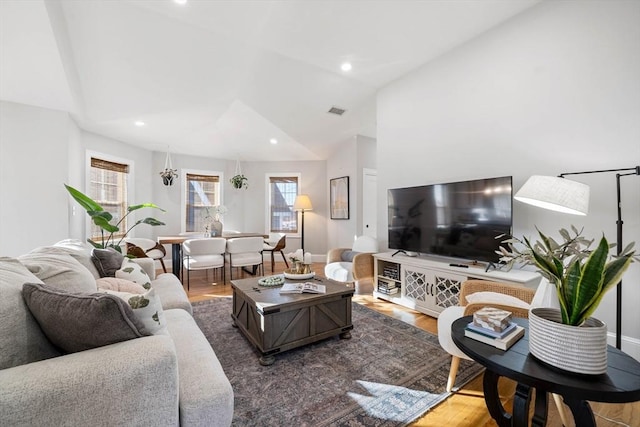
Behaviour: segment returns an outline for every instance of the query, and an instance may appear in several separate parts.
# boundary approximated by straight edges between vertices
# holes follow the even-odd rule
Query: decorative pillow
[[[86,249],[80,249],[76,246],[66,245],[60,245],[59,247],[57,242],[55,245],[51,246],[40,247],[32,250],[29,254],[34,254],[38,253],[45,254],[66,254],[71,256],[90,272],[94,278],[99,278],[100,276],[91,258],[91,251]]]
[[[121,267],[124,257],[122,254],[111,248],[103,249],[94,248],[92,251],[92,259],[101,277],[115,277],[115,272]]]
[[[145,293],[141,294],[104,290],[104,292],[118,297],[127,302],[132,309],[134,314],[145,326],[148,331],[156,335],[161,334],[168,335],[168,331],[164,314],[159,296],[156,294],[154,288]]]
[[[114,291],[125,292],[135,294],[144,294],[147,290],[141,285],[136,283],[129,280],[112,277],[104,277],[96,280],[97,287],[99,291],[107,290]]]
[[[360,252],[352,251],[343,251],[341,255],[341,261],[348,262],[353,262],[353,258]]]
[[[102,293],[84,294],[78,293],[68,293],[38,284],[25,284],[22,291],[24,299],[31,312],[38,322],[43,332],[55,346],[65,352],[70,353],[82,351],[144,336],[150,335],[142,323],[135,315],[130,306],[121,299],[115,296]]]
[[[16,259],[8,257],[0,257],[0,370],[58,356],[60,355],[59,351],[51,344],[41,330],[36,320],[31,314],[22,296],[22,288],[25,283],[43,283]]]
[[[65,253],[54,253],[53,249],[49,252],[32,252],[18,257],[19,261],[32,273],[47,285],[51,286],[58,289],[70,292],[94,292],[97,290],[95,278],[86,268],[70,255]]]
[[[147,290],[151,288],[151,282],[150,278],[143,268],[138,264],[128,258],[124,258],[121,265],[120,269],[115,272],[115,278],[125,279],[141,285]]]
[[[477,292],[466,296],[467,303],[492,303],[528,309],[530,308],[530,304],[513,296],[495,292],[484,291],[482,292]]]

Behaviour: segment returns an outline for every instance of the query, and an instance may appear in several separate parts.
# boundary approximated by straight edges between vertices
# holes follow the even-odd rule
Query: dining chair
[[[125,238],[126,251],[127,255],[136,258],[150,258],[154,260],[159,260],[165,274],[167,271],[163,259],[166,254],[164,246],[151,239],[143,238]]]
[[[268,240],[264,241],[263,248],[263,252],[270,252],[271,256],[271,271],[274,272],[274,263],[275,265],[274,256],[274,252],[280,252],[287,268],[290,268],[283,251],[286,245],[286,233],[271,233]]]
[[[198,238],[194,239],[189,239],[183,242],[183,266],[187,271],[187,283],[188,291],[190,288],[190,270],[205,270],[212,269],[214,270],[222,268],[222,283],[224,286],[226,280],[225,265],[225,261],[226,239],[222,238]]]
[[[264,274],[263,257],[263,237],[244,237],[242,238],[232,238],[227,240],[226,247],[226,255],[228,259],[230,268],[230,279],[233,280],[233,268],[242,268],[250,266],[254,268],[253,274],[262,267],[262,274]]]

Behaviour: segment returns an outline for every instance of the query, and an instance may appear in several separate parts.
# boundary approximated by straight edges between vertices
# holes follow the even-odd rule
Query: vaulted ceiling
[[[539,0],[345,0],[251,1],[189,0],[183,6],[172,0],[0,0],[0,99],[70,112],[83,129],[155,151],[170,151],[200,156],[246,160],[312,160],[326,158],[338,144],[356,135],[376,136],[375,93],[385,85],[536,4]],[[341,117],[327,112],[333,105],[347,110]],[[352,71],[341,71],[343,62],[351,62]],[[135,121],[143,121],[145,126],[134,126]]]

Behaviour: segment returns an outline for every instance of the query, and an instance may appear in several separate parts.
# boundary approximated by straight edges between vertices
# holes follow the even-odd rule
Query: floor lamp
[[[626,168],[566,173],[562,173],[556,177],[535,175],[530,177],[516,194],[514,198],[525,203],[552,210],[579,215],[586,215],[588,211],[589,197],[589,186],[563,177],[573,175],[616,172],[617,216],[617,255],[620,255],[623,248],[623,240],[622,235],[623,225],[621,205],[620,178],[625,176],[640,175],[640,165],[632,168]],[[621,350],[622,308],[622,280],[617,284],[616,315],[616,347]]]
[[[295,211],[301,211],[302,218],[301,221],[301,245],[303,254],[305,253],[304,248],[304,217],[305,211],[312,210],[312,205],[309,196],[305,194],[297,195],[293,207]]]

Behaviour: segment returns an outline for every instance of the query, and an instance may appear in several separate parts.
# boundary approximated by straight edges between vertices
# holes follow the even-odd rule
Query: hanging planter
[[[165,186],[171,186],[176,178],[178,178],[177,169],[173,169],[170,156],[169,151],[167,151],[165,162],[165,169],[159,173],[162,179]]]
[[[248,187],[248,178],[242,174],[239,159],[236,163],[235,175],[230,179],[230,182],[235,189],[249,188]]]

